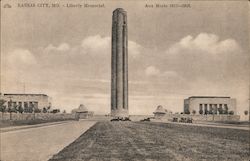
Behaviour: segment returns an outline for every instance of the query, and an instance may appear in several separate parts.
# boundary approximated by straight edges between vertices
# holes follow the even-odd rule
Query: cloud
[[[87,37],[82,41],[81,46],[83,50],[85,53],[96,54],[108,54],[106,53],[111,51],[110,50],[111,38],[109,37],[102,37],[99,35],[94,35],[96,36],[91,36]]]
[[[130,41],[129,39],[128,44],[128,54],[135,58],[136,57],[140,55],[141,53],[142,46],[139,44],[133,41]]]
[[[148,76],[156,76],[160,74],[160,70],[154,66],[150,66],[145,69],[145,74]]]
[[[28,67],[36,64],[37,62],[37,61],[35,57],[29,50],[23,49],[17,49],[13,51],[11,51],[11,52],[7,54],[6,59],[6,63],[9,69],[10,68],[14,68],[18,69],[19,68]]]
[[[84,53],[95,54],[110,54],[111,52],[111,37],[103,37],[99,35],[93,35],[95,36],[91,36],[87,37],[82,41],[81,46],[83,50]],[[136,57],[140,55],[141,53],[141,49],[142,49],[141,45],[133,41],[129,40],[128,41],[128,52],[129,56]]]
[[[180,76],[174,71],[165,71],[163,74],[164,77],[171,78],[176,78]]]
[[[164,71],[164,72],[157,68],[158,67],[152,66],[148,66],[145,70],[146,77],[147,76],[156,76],[169,79],[170,77],[170,79],[177,78],[182,78],[176,73],[178,72],[172,71]]]
[[[68,51],[70,49],[70,45],[66,43],[61,43],[61,44],[57,46],[57,47],[52,44],[49,44],[45,49],[45,51]]]
[[[39,63],[36,58],[32,52],[26,49],[21,49],[19,48],[7,53],[3,54],[3,66],[2,64],[4,78],[3,76],[2,80],[2,84],[3,83],[5,87],[4,89],[8,89],[12,91],[19,91],[21,84],[20,82],[25,81],[23,80],[29,81],[35,78],[39,77],[36,71],[39,65]],[[37,80],[36,78],[34,82]]]
[[[174,54],[176,54],[187,50],[192,51],[194,51],[202,53],[216,54],[229,53],[236,53],[241,52],[241,48],[235,40],[233,39],[220,40],[219,36],[218,36],[214,34],[205,33],[201,33],[195,37],[189,35],[183,38],[178,42],[176,43],[167,50],[167,53]]]

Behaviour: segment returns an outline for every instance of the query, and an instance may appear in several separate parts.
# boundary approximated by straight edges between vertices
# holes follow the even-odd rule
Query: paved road
[[[43,123],[31,125],[12,126],[1,128],[0,127],[1,132],[0,130],[1,133],[12,131],[27,129],[31,128],[35,128],[39,127],[48,126],[59,124],[67,123],[68,122],[72,122],[72,120],[66,120],[68,121],[63,121],[53,122]]]
[[[76,122],[78,121],[65,122],[67,123],[53,125],[34,128],[24,129],[12,131],[1,133],[1,153],[0,160],[3,161],[45,161],[52,157],[53,155],[57,153],[76,139],[88,129],[95,124],[95,121],[83,121]]]

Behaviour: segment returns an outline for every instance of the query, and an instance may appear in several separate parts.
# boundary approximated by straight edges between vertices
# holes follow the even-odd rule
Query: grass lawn
[[[92,127],[72,143],[50,159],[50,161],[60,161],[97,160],[124,160],[128,161],[133,160],[192,160],[196,161],[199,160],[237,160],[237,161],[250,159],[249,145],[250,137],[249,131],[245,130],[228,129],[211,127],[190,126],[175,124],[169,124],[146,122],[99,122]]]

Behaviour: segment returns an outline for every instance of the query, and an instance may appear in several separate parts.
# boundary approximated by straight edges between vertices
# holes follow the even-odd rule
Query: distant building
[[[193,96],[184,100],[184,113],[187,114],[199,114],[203,115],[210,114],[236,114],[236,99],[228,97],[209,96]]]
[[[88,111],[88,110],[83,104],[79,104],[81,105],[76,109],[73,109],[72,112],[73,113],[75,114],[76,119],[85,119],[93,116],[94,112],[92,111]]]
[[[40,109],[44,108],[51,107],[51,98],[48,96],[44,94],[4,94],[0,96],[0,97],[6,101],[5,105],[8,107],[21,106],[23,108],[27,108],[32,106],[32,107]]]
[[[153,113],[155,118],[161,118],[165,116],[165,114],[172,114],[172,112],[162,107],[164,106],[160,105],[159,106],[158,105],[156,109]]]

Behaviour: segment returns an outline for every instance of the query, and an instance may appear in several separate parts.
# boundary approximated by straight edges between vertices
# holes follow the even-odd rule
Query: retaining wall
[[[56,119],[54,120],[61,119],[73,119],[75,118],[75,114],[59,113],[55,114],[51,113],[22,113],[24,114],[18,113],[12,113],[10,116],[10,113],[0,113],[0,120],[31,120],[37,119],[40,120],[51,120]]]
[[[166,114],[162,117],[158,117],[156,114],[155,118],[158,119],[165,120],[169,120],[167,121],[173,120],[174,117],[179,119],[180,118],[182,117],[191,118],[195,121],[238,121],[240,120],[240,116],[238,115],[195,115],[189,114],[191,115],[183,114]]]

